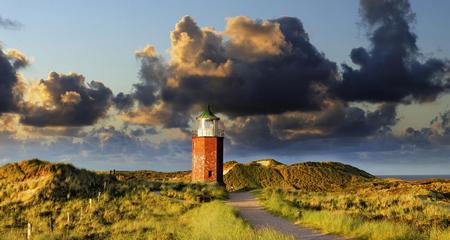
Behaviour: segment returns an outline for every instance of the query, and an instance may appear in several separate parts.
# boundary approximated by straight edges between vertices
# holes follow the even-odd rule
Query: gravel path
[[[297,239],[306,240],[344,240],[345,238],[336,235],[324,234],[300,225],[296,225],[285,219],[272,215],[263,208],[252,194],[248,192],[240,192],[236,193],[230,193],[228,202],[226,203],[238,209],[242,218],[249,222],[253,226],[256,228],[268,227],[293,236]]]

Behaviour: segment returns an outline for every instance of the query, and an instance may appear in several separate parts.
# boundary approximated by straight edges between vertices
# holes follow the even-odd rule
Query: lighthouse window
[[[212,171],[210,169],[208,172],[208,177],[212,177]]]

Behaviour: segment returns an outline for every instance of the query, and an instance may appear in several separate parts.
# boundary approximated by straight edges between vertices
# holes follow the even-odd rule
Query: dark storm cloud
[[[230,39],[225,42],[219,33],[207,28],[200,29],[192,18],[184,17],[177,25],[171,35],[172,41],[171,54],[173,58],[168,67],[152,51],[148,54],[143,54],[146,50],[137,53],[142,61],[140,73],[142,82],[135,85],[134,97],[144,106],[154,106],[163,102],[166,109],[170,109],[174,116],[165,119],[164,123],[172,123],[171,126],[186,125],[185,122],[174,122],[175,115],[182,116],[188,115],[194,106],[203,106],[208,103],[213,105],[217,111],[232,117],[262,114],[276,114],[288,111],[309,111],[321,109],[329,85],[334,81],[337,71],[336,64],[330,61],[311,44],[299,19],[287,17],[268,21],[259,20],[255,21],[245,17],[228,18],[224,35]]]
[[[367,136],[388,131],[390,131],[390,127],[396,124],[398,120],[397,115],[396,108],[396,104],[382,104],[379,108],[372,112],[366,111],[360,108],[356,107],[351,107],[343,109],[344,114],[344,118],[340,119],[327,119],[324,125],[332,126],[334,121],[338,121],[337,126],[334,131],[334,136]]]
[[[40,83],[42,94],[49,97],[44,106],[40,106],[29,104],[24,108],[21,121],[23,124],[37,126],[41,127],[46,126],[83,126],[92,124],[105,115],[111,104],[112,94],[111,90],[105,86],[101,82],[93,81],[86,84],[84,76],[73,73],[66,75],[51,72],[47,80],[41,80]]]
[[[133,106],[134,102],[134,98],[131,94],[127,94],[120,92],[120,93],[116,95],[113,99],[114,106],[118,109],[121,110],[127,110],[131,108]]]
[[[327,137],[315,136],[311,137],[297,138],[293,141],[284,141],[277,138],[272,134],[270,119],[266,118],[241,122],[240,125],[246,127],[241,129],[238,125],[234,125],[232,129],[227,129],[227,138],[238,137],[238,146],[229,145],[225,148],[228,149],[227,155],[229,159],[240,159],[253,160],[257,158],[273,157],[286,163],[295,163],[299,161],[319,161],[328,160],[345,162],[379,174],[416,174],[433,173],[445,174],[450,165],[448,158],[450,151],[450,112],[444,112],[431,120],[429,126],[420,129],[408,128],[401,134],[394,134],[379,122],[390,122],[397,121],[395,116],[388,113],[394,113],[392,105],[383,105],[373,112],[366,112],[365,117],[368,127],[359,128],[357,123],[354,128],[370,130],[371,134],[367,136],[348,132],[335,132]],[[295,121],[290,123],[284,123],[288,129],[296,129]],[[329,117],[337,122],[346,121],[333,117]],[[381,117],[388,115],[393,116],[389,118]],[[252,141],[259,141],[254,145]],[[265,141],[260,139],[270,139]]]
[[[361,0],[360,12],[363,20],[367,27],[371,47],[367,49],[360,47],[352,50],[350,56],[353,63],[359,66],[355,69],[349,65],[343,64],[342,82],[336,86],[335,91],[339,97],[347,101],[392,102],[407,102],[412,100],[420,102],[427,102],[434,101],[438,95],[448,90],[450,86],[450,80],[448,74],[449,64],[447,60],[432,58],[421,61],[422,57],[417,46],[417,37],[411,30],[410,24],[415,20],[415,16],[411,9],[410,3],[406,0],[393,1],[389,0]]]
[[[2,113],[16,111],[17,109],[17,104],[20,99],[21,95],[15,88],[15,87],[18,82],[18,80],[15,68],[12,62],[10,57],[0,48],[0,114]]]
[[[156,52],[152,46],[148,46],[143,50],[136,53],[136,57],[140,58],[141,62],[141,66],[139,74],[142,82],[134,85],[135,90],[133,94],[134,98],[142,105],[147,106],[157,103],[159,99],[160,90],[162,86],[167,80],[167,76],[168,72],[167,67],[163,61],[159,56],[156,56]]]
[[[1,15],[0,17],[0,26],[1,28],[10,29],[20,29],[22,26],[23,25],[18,22],[17,21],[2,17]]]
[[[423,128],[417,129],[410,127],[405,130],[402,136],[403,139],[408,142],[417,146],[424,147],[429,147],[434,144],[441,145],[445,145],[450,146],[450,111],[446,111],[433,118],[430,122],[429,126]]]
[[[271,21],[272,24],[278,25],[284,37],[286,45],[280,49],[280,54],[266,56],[256,59],[232,59],[233,64],[229,73],[225,76],[213,77],[193,75],[189,76],[183,76],[180,80],[180,88],[163,88],[163,100],[175,104],[180,108],[187,109],[194,103],[204,104],[209,103],[214,105],[220,112],[234,116],[239,116],[280,113],[297,110],[307,111],[320,109],[324,98],[321,87],[329,84],[336,72],[336,66],[317,51],[307,38],[300,21],[294,18],[284,18]],[[255,29],[263,23],[255,22]]]
[[[331,102],[329,106],[321,111],[313,113],[301,113],[301,112],[279,115],[246,117],[240,118],[236,118],[227,129],[227,134],[231,139],[233,145],[251,148],[271,147],[272,148],[284,148],[288,144],[309,139],[364,137],[388,133],[392,130],[389,128],[397,123],[396,104],[384,104],[374,111],[369,111],[356,107],[349,107],[340,102]]]

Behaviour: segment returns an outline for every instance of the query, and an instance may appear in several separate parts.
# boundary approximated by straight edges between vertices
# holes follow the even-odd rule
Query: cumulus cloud
[[[156,54],[156,50],[151,46],[147,46],[146,48],[136,53],[136,56],[140,58],[142,66],[139,73],[143,82],[134,85],[135,91],[133,94],[140,104],[144,106],[148,106],[157,103],[160,97],[160,90],[167,78],[167,69],[166,65],[159,55]]]
[[[410,127],[406,128],[403,133],[402,137],[409,142],[421,146],[427,146],[435,144],[440,145],[445,145],[450,146],[450,111],[446,111],[433,118],[430,122],[428,126],[418,129]]]
[[[10,60],[11,61],[13,66],[15,69],[19,69],[28,66],[30,63],[30,61],[28,57],[17,49],[10,49],[6,51],[6,55]]]
[[[226,45],[227,51],[231,58],[240,59],[247,61],[260,58],[262,56],[274,56],[279,55],[288,43],[287,43],[278,23],[266,20],[255,21],[245,16],[234,17],[228,18],[224,34],[230,38],[230,40]]]
[[[120,92],[120,93],[115,96],[114,95],[113,102],[115,107],[119,110],[126,110],[130,109],[133,105],[134,103],[134,99],[133,95]]]
[[[368,28],[368,34],[371,45],[369,49],[360,47],[352,50],[350,55],[352,62],[359,67],[356,68],[343,64],[342,82],[336,85],[335,91],[339,97],[347,101],[392,102],[406,102],[410,101],[425,102],[434,101],[438,95],[448,91],[450,86],[449,67],[449,61],[440,59],[432,58],[421,61],[422,57],[417,45],[417,36],[412,32],[410,24],[415,20],[415,15],[412,11],[409,1],[405,0],[394,1],[386,0],[360,0],[360,12],[363,21]]]
[[[357,107],[353,107],[329,93],[329,89],[337,84],[337,68],[335,63],[329,60],[313,46],[300,20],[290,17],[268,20],[253,20],[247,17],[238,17],[228,18],[224,33],[210,28],[200,28],[191,17],[185,16],[176,25],[171,35],[170,61],[166,63],[157,54],[153,46],[148,46],[136,54],[142,60],[141,71],[141,83],[135,85],[136,90],[134,96],[142,106],[121,116],[124,121],[138,124],[161,125],[165,127],[188,127],[191,112],[208,103],[227,117],[230,127],[229,135],[234,143],[250,143],[255,146],[288,142],[309,137],[365,136],[381,131],[386,131],[397,122],[396,113],[396,104],[381,104],[378,110],[371,112]],[[137,96],[139,92],[147,92],[146,98]]]
[[[145,125],[156,125],[170,128],[175,127],[187,130],[191,114],[208,103],[212,104],[216,110],[225,115],[230,129],[227,134],[231,140],[231,144],[259,147],[281,145],[307,138],[361,137],[390,131],[390,127],[397,123],[396,103],[379,104],[378,110],[370,111],[357,107],[353,107],[329,90],[339,84],[337,65],[328,59],[312,45],[300,19],[288,17],[269,20],[254,20],[243,16],[228,18],[223,33],[207,27],[201,28],[190,16],[185,16],[176,25],[171,37],[170,60],[166,62],[157,53],[154,47],[150,45],[135,53],[142,63],[140,72],[141,82],[135,85],[135,91],[131,94],[119,96],[127,103],[132,96],[139,104],[139,108],[129,108],[130,104],[125,104],[127,110],[120,118],[126,122]]]
[[[74,91],[66,91],[65,93],[61,94],[61,98],[60,100],[62,104],[69,105],[75,105],[80,103],[81,101],[81,96],[78,92]]]
[[[18,102],[21,100],[22,94],[19,87],[19,79],[16,70],[17,66],[24,66],[21,60],[17,60],[22,58],[26,59],[23,54],[21,54],[17,51],[10,51],[5,53],[0,46],[0,114],[7,112],[17,111],[18,107]],[[17,63],[20,62],[20,64]]]
[[[37,84],[32,94],[36,95],[37,102],[30,101],[26,102],[23,108],[22,113],[21,123],[28,125],[41,127],[48,126],[82,126],[94,124],[99,119],[104,117],[111,104],[112,98],[112,91],[102,83],[97,81],[93,81],[86,83],[84,75],[73,73],[65,75],[53,72],[49,74],[48,79],[42,80]]]
[[[351,107],[347,106],[342,102],[334,102],[328,101],[325,108],[321,111],[309,112],[290,112],[282,114],[244,117],[239,117],[229,122],[227,128],[227,134],[231,139],[232,144],[238,146],[245,146],[251,148],[271,147],[276,148],[284,148],[288,143],[309,139],[360,137],[373,136],[373,135],[389,133],[391,131],[390,127],[396,124],[398,120],[396,113],[396,104],[386,104],[380,105],[375,111],[369,111],[356,107]]]
[[[177,75],[198,75],[219,76],[223,76],[227,70],[226,59],[224,55],[224,47],[222,43],[223,40],[221,34],[210,28],[205,28],[201,29],[191,17],[185,16],[175,25],[175,30],[170,33],[171,44],[170,53],[171,57],[170,64],[172,68],[171,85],[176,87],[178,83]]]
[[[20,123],[21,115],[14,113],[5,113],[0,116],[0,135],[8,138],[8,141],[12,140],[20,142],[31,141],[39,141],[44,144],[46,144],[69,139],[83,138],[85,134],[83,132],[81,128],[77,127],[37,127],[26,125]]]
[[[151,156],[151,160],[161,164],[173,158],[189,167],[190,142],[189,138],[192,115],[208,104],[212,104],[214,112],[219,112],[226,125],[226,156],[242,157],[247,154],[260,154],[301,156],[329,154],[354,159],[394,159],[400,155],[411,157],[421,149],[421,156],[425,156],[437,146],[450,145],[450,113],[445,113],[431,121],[430,125],[420,129],[408,128],[400,135],[395,135],[390,128],[399,122],[396,110],[401,104],[433,101],[449,87],[449,64],[446,60],[423,57],[417,46],[417,36],[411,31],[411,23],[416,19],[407,0],[391,1],[361,0],[361,15],[368,32],[370,47],[353,49],[350,54],[352,65],[343,65],[341,70],[312,44],[301,21],[297,18],[291,17],[263,20],[240,16],[227,18],[223,31],[199,26],[192,17],[186,16],[181,18],[170,34],[169,60],[164,59],[152,44],[134,52],[140,63],[139,79],[131,92],[115,94],[99,81],[87,83],[83,75],[50,73],[49,77],[38,82],[23,83],[16,71],[28,65],[31,60],[17,50],[0,50],[0,137],[23,142],[30,146],[30,152],[76,160],[81,158],[122,162],[128,159],[134,164]],[[111,106],[115,106],[119,114],[112,122],[114,126],[105,126],[98,121],[105,118]],[[0,25],[7,26],[5,20],[0,18]],[[44,149],[38,139],[46,140]],[[6,152],[8,147],[0,145],[1,151]],[[359,102],[371,102],[369,108]]]
[[[130,112],[131,116],[142,115],[146,112],[152,115],[150,123],[154,123],[156,118],[167,127],[187,127],[191,110],[209,103],[215,106],[218,111],[231,117],[281,113],[289,111],[311,111],[321,109],[326,98],[328,86],[334,81],[337,73],[336,64],[330,61],[311,44],[299,19],[286,17],[272,20],[253,20],[247,17],[228,18],[224,33],[210,28],[200,28],[191,17],[185,16],[176,25],[171,35],[170,62],[165,62],[156,53],[153,47],[147,47],[137,53],[142,63],[140,73],[142,81],[135,85],[134,97],[144,108]]]

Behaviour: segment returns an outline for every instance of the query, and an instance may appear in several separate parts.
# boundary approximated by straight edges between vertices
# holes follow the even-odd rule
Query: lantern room
[[[206,110],[204,111],[196,118],[197,122],[197,128],[193,133],[195,136],[200,137],[223,137],[224,135],[224,128],[219,118],[213,114],[210,108],[210,105],[208,105]]]

